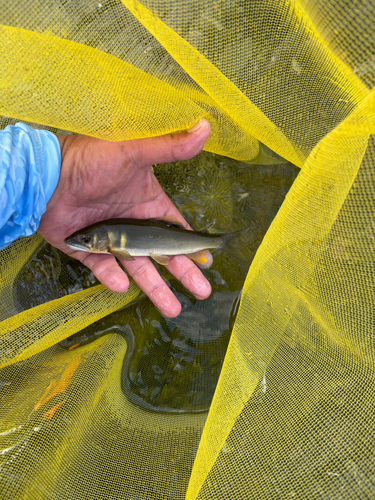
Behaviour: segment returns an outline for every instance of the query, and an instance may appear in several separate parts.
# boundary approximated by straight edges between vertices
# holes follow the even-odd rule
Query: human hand
[[[62,162],[59,183],[47,205],[47,209],[41,220],[38,232],[51,244],[86,265],[105,286],[114,292],[125,292],[129,285],[128,277],[118,264],[114,256],[103,254],[93,254],[71,249],[65,245],[64,239],[75,231],[98,221],[113,218],[135,218],[144,219],[166,216],[173,216],[189,228],[187,223],[168,197],[150,169],[153,164],[191,159],[201,151],[210,133],[210,124],[202,119],[191,131],[152,138],[119,142],[111,142],[84,136],[59,136]],[[125,269],[138,285],[165,316],[174,317],[180,313],[181,305],[161,277],[148,257],[138,257],[131,261],[120,260]],[[194,263],[185,255],[171,257],[167,269],[198,299],[205,299],[210,295],[212,287]],[[212,263],[212,256],[207,251],[208,265]]]

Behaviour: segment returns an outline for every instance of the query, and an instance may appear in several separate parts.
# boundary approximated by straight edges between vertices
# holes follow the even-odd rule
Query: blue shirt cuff
[[[10,125],[0,132],[0,249],[4,248],[20,236],[29,236],[36,232],[42,216],[46,210],[46,206],[58,184],[61,166],[61,157],[59,141],[55,135],[45,130],[37,130],[25,124],[19,123],[14,126]]]

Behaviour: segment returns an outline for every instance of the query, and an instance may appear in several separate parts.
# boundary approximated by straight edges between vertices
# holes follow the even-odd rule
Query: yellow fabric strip
[[[195,499],[214,465],[237,418],[241,413],[266,371],[268,365],[299,302],[311,305],[311,299],[304,289],[306,282],[312,274],[325,247],[324,242],[330,231],[353,183],[366,150],[369,133],[375,133],[375,92],[373,91],[352,114],[315,147],[287,196],[285,201],[270,228],[252,264],[246,280],[238,314],[214,398],[202,437],[187,494],[187,499]],[[335,323],[332,317],[324,318],[316,305],[309,308],[314,314],[314,307],[318,313],[315,320],[333,337],[337,336]],[[350,350],[356,353],[356,347]],[[353,139],[348,141],[349,134]]]
[[[4,55],[0,62],[0,87],[1,99],[0,112],[4,115],[46,125],[54,126],[83,134],[116,140],[131,139],[166,133],[179,128],[188,127],[197,121],[202,115],[200,108],[169,86],[127,63],[96,49],[48,35],[2,25],[0,29],[0,41]],[[179,127],[175,126],[177,115]],[[144,92],[139,92],[140,86]]]
[[[54,36],[6,26],[0,26],[0,41],[4,55],[0,62],[0,114],[14,118],[109,140],[127,140],[161,135],[189,128],[202,117],[209,119],[213,132],[204,149],[248,162],[258,156],[260,144],[251,136],[238,133],[237,127],[229,117],[221,117],[206,110],[215,108],[216,103],[204,93],[199,94],[198,89],[181,91],[166,83],[113,56],[96,49]]]
[[[321,0],[311,2],[308,0],[296,0],[296,14],[302,22],[306,23],[324,48],[330,55],[336,66],[345,78],[339,83],[344,85],[346,90],[350,90],[351,95],[356,95],[356,101],[366,97],[369,90],[353,69],[345,60],[347,56],[346,47],[342,44],[337,36],[337,29],[333,29],[331,16],[334,15],[334,11],[338,10],[343,18],[339,21],[343,22],[345,15],[345,10],[339,2],[335,2],[329,4]],[[345,30],[351,31],[352,27],[351,23],[347,23],[345,27],[341,25],[341,30]],[[339,22],[336,17],[336,22]]]
[[[48,348],[105,316],[135,300],[140,294],[139,288],[131,282],[128,292],[123,294],[112,292],[100,285],[54,300],[18,314],[0,323],[0,334],[2,342],[2,355],[0,359],[0,367],[4,367],[26,359]]]
[[[122,2],[131,12],[163,46],[189,75],[202,87],[215,103],[216,108],[233,120],[239,132],[249,138],[249,149],[248,160],[254,158],[258,152],[257,139],[271,147],[280,155],[297,165],[301,167],[305,156],[298,150],[293,145],[275,125],[231,82],[207,59],[139,2],[135,0],[122,0]]]

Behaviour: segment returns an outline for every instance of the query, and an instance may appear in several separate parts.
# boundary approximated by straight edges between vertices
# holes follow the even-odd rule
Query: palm
[[[74,155],[76,147],[80,151],[81,157],[79,162],[73,162],[71,168],[66,170],[62,169],[60,182],[39,227],[39,231],[45,239],[68,254],[80,259],[88,258],[88,253],[73,251],[64,244],[64,239],[76,230],[98,221],[110,218],[130,217],[141,218],[163,215],[169,210],[177,211],[162,189],[150,168],[141,168],[132,164],[128,164],[122,159],[120,147],[115,143],[108,143],[90,138],[76,136],[65,139],[70,142],[69,147],[74,148],[70,153]],[[95,157],[95,149],[105,147],[107,153],[105,164],[100,155]],[[110,165],[110,172],[104,164]]]
[[[209,133],[209,126],[205,121],[202,129],[189,136],[183,134],[175,139],[170,136],[117,143],[108,142],[81,136],[66,136],[60,139],[62,154],[62,165],[59,183],[40,222],[39,232],[49,243],[82,262],[89,267],[100,281],[113,291],[122,292],[128,288],[128,279],[117,263],[113,256],[93,254],[73,250],[64,245],[64,239],[76,230],[101,220],[125,217],[141,219],[171,215],[186,223],[165,193],[150,168],[151,164],[181,159],[186,159],[198,153]],[[176,316],[180,311],[180,304],[165,284],[147,257],[141,257],[133,261],[121,261],[128,272],[162,312],[168,316]],[[198,298],[204,298],[210,294],[209,284],[194,264],[183,255],[172,258],[167,268]]]

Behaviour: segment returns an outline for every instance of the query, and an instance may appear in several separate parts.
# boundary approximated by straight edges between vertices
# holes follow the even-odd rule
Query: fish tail
[[[246,261],[246,258],[241,249],[243,242],[242,240],[247,228],[244,228],[240,230],[232,233],[222,235],[224,241],[224,245],[223,243],[222,249],[235,257]]]

